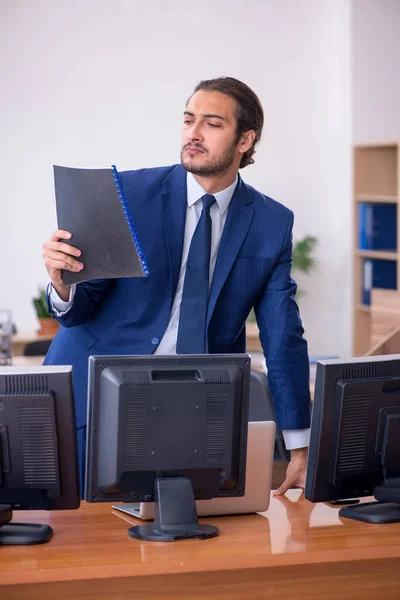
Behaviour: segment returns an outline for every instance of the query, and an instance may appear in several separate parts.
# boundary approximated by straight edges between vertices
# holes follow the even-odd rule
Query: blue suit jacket
[[[231,201],[220,245],[210,292],[207,323],[209,353],[245,353],[245,320],[254,306],[268,369],[269,384],[273,398],[278,426],[282,429],[302,429],[310,426],[309,366],[306,343],[295,299],[296,283],[290,278],[292,242],[293,213],[285,207],[246,184],[240,178]],[[122,172],[121,177],[125,194],[150,270],[150,277],[92,281],[78,284],[72,308],[61,318],[56,317],[62,326],[48,351],[45,364],[71,364],[73,369],[78,428],[86,425],[88,357],[92,355],[113,354],[147,355],[154,352],[167,327],[180,271],[187,203],[186,190],[186,173],[180,165],[168,167]]]

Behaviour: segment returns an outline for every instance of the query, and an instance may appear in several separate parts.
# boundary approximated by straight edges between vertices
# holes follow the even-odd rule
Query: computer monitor
[[[88,415],[85,499],[89,502],[156,502],[154,523],[136,526],[129,530],[129,535],[140,539],[166,541],[187,538],[208,538],[219,534],[216,527],[198,524],[195,499],[208,499],[216,497],[240,496],[244,495],[250,374],[250,358],[247,354],[230,355],[127,356],[93,356],[89,358]]]
[[[374,523],[397,522],[400,518],[400,355],[387,355],[351,359],[347,361],[335,360],[319,361],[317,365],[315,392],[312,413],[311,431],[305,493],[306,498],[314,502],[357,498],[374,495],[378,502],[367,502],[341,508],[341,516]]]
[[[0,545],[38,544],[47,542],[52,535],[52,529],[48,525],[15,523],[10,523],[13,510],[54,510],[79,508],[80,502],[74,398],[72,388],[72,367],[10,367],[0,367]]]

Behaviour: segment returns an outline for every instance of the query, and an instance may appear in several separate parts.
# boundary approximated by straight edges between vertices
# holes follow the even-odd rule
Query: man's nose
[[[199,124],[195,123],[191,127],[188,132],[188,139],[191,141],[201,141],[203,138],[201,131],[201,128]]]

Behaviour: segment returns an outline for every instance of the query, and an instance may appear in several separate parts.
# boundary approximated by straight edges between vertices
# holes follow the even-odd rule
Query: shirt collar
[[[195,179],[192,173],[187,172],[187,201],[189,208],[203,196],[203,195],[207,193]],[[213,194],[218,205],[221,215],[223,215],[228,208],[234,192],[238,181],[238,176],[237,174],[235,180],[230,186],[219,192]]]

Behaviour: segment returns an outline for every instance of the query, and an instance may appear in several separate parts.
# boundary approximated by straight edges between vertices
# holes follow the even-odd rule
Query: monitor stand
[[[151,541],[173,541],[183,539],[205,539],[218,536],[219,532],[217,527],[209,525],[199,524],[192,485],[189,479],[182,477],[157,478],[155,482],[154,522],[135,526],[129,529],[128,535],[134,538]]]
[[[12,508],[10,505],[0,505],[0,545],[29,545],[47,543],[52,536],[53,532],[51,528],[47,525],[28,523],[10,523],[13,515]]]
[[[353,507],[341,508],[338,515],[370,523],[387,523],[400,522],[400,466],[398,462],[398,442],[400,435],[400,413],[396,412],[392,414],[386,414],[385,428],[381,451],[381,464],[383,468],[383,480],[382,484],[374,487],[373,494],[377,502],[363,503]]]
[[[374,488],[373,492],[376,502],[361,503],[356,506],[340,508],[339,516],[376,524],[387,523],[400,522],[400,478],[395,481],[388,481],[381,485]]]

